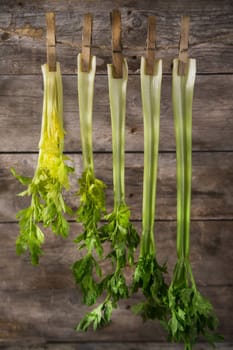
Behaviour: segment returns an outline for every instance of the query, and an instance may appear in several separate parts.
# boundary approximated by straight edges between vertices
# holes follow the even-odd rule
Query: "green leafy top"
[[[108,223],[102,227],[103,241],[108,241],[110,244],[110,253],[104,258],[112,264],[112,272],[102,277],[98,283],[93,284],[89,282],[87,287],[94,298],[91,300],[96,302],[95,296],[97,297],[104,293],[106,294],[104,301],[90,312],[87,313],[78,325],[76,329],[86,331],[92,324],[94,329],[107,325],[110,322],[113,309],[117,307],[117,303],[120,299],[129,297],[130,289],[124,275],[124,269],[128,266],[132,266],[134,263],[134,253],[139,242],[139,237],[135,229],[130,221],[130,213],[129,208],[125,205],[123,205],[105,217],[108,221]],[[95,263],[92,262],[93,266],[97,271]]]
[[[42,121],[41,136],[39,146],[40,151],[36,170],[33,178],[24,177],[19,175],[12,169],[12,174],[24,185],[28,188],[19,194],[21,196],[31,196],[31,202],[30,206],[18,212],[17,217],[19,219],[20,233],[16,242],[16,248],[18,255],[29,249],[31,256],[31,260],[33,264],[38,264],[39,258],[42,253],[41,246],[44,241],[44,234],[40,227],[40,222],[46,227],[51,227],[56,234],[66,237],[69,231],[69,225],[63,214],[71,211],[63,200],[62,192],[63,188],[69,190],[69,173],[73,171],[72,167],[68,166],[65,162],[68,158],[63,156],[64,137],[62,103],[62,85],[60,67],[58,62],[56,72],[49,72],[47,64],[43,65],[42,68],[44,83],[44,95]]]
[[[154,255],[149,255],[140,257],[135,270],[132,289],[134,293],[140,288],[145,296],[145,300],[135,305],[134,305],[132,309],[134,313],[141,315],[144,321],[151,319],[157,319],[163,321],[167,319],[168,307],[167,293],[168,287],[164,280],[163,274],[167,272],[166,265],[159,265]]]
[[[96,179],[91,169],[86,169],[79,180],[79,190],[78,194],[80,197],[80,205],[77,212],[77,221],[83,224],[83,231],[75,240],[78,246],[78,251],[83,249],[87,252],[85,256],[74,263],[72,267],[73,274],[76,281],[80,286],[83,293],[83,300],[85,304],[90,305],[94,304],[100,293],[97,283],[95,280],[96,276],[101,277],[102,273],[101,268],[98,262],[96,255],[101,259],[103,255],[103,240],[101,231],[99,225],[102,216],[105,212],[105,195],[104,191],[105,187],[104,183],[100,180]]]
[[[205,337],[208,342],[213,345],[215,341],[219,341],[223,339],[215,331],[218,325],[218,321],[211,304],[207,299],[203,297],[197,289],[193,276],[190,263],[187,259],[179,259],[174,270],[173,279],[168,292],[168,299],[170,312],[170,316],[168,322],[164,322],[163,324],[168,332],[170,340],[177,342],[184,342],[186,350],[192,349],[192,347],[197,341],[199,336]]]

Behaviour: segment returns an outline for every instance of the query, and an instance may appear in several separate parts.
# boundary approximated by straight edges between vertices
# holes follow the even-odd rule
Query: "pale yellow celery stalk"
[[[52,177],[59,178],[64,187],[68,189],[69,185],[68,177],[63,168],[65,165],[63,162],[64,136],[63,121],[63,97],[61,73],[59,63],[56,63],[56,72],[49,72],[47,63],[43,65],[42,69],[44,84],[43,116],[42,121],[41,136],[39,144],[40,153],[39,154],[38,169],[43,168],[47,169]]]
[[[67,159],[63,155],[64,141],[63,118],[63,107],[62,84],[60,64],[56,63],[56,72],[49,72],[47,63],[42,66],[44,89],[41,135],[39,145],[39,154],[37,166],[35,173],[32,179],[17,175],[13,169],[12,172],[23,185],[27,186],[27,190],[20,194],[22,197],[26,195],[31,197],[31,202],[30,206],[20,211],[17,215],[20,227],[20,233],[17,239],[16,244],[17,253],[20,254],[28,250],[31,252],[31,260],[33,264],[37,264],[42,253],[41,246],[44,241],[44,234],[40,227],[40,222],[45,227],[50,227],[55,233],[67,237],[69,230],[69,225],[64,215],[69,209],[64,201],[62,191],[69,188],[69,180],[68,175],[73,169],[65,164],[64,160]]]

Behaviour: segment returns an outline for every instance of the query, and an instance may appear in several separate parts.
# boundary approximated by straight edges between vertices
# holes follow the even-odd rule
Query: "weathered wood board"
[[[81,227],[72,218],[70,238],[63,240],[46,231],[46,241],[39,267],[33,267],[27,254],[17,258],[15,251],[15,242],[18,232],[15,213],[27,205],[29,199],[16,196],[23,188],[10,173],[11,166],[20,174],[32,176],[36,164],[40,129],[43,90],[41,68],[46,58],[45,36],[46,30],[45,12],[54,11],[56,15],[57,58],[60,62],[63,75],[64,105],[64,115],[66,132],[65,151],[74,161],[76,171],[71,179],[72,191],[64,196],[74,210],[78,204],[75,194],[77,190],[77,179],[81,174],[82,168],[77,99],[76,56],[80,52],[83,15],[88,12],[94,13],[93,46],[92,53],[97,55],[97,74],[95,86],[93,137],[95,155],[96,175],[107,183],[107,205],[109,212],[113,206],[112,179],[111,133],[106,64],[111,63],[111,37],[109,13],[113,8],[120,8],[122,16],[122,29],[123,52],[127,59],[129,67],[126,130],[126,199],[131,209],[135,226],[141,232],[141,214],[143,167],[143,127],[140,92],[140,57],[145,53],[147,22],[148,15],[157,15],[157,57],[163,58],[163,78],[161,108],[160,152],[155,232],[159,262],[167,261],[169,282],[176,259],[175,247],[176,227],[176,169],[174,128],[171,99],[171,71],[172,59],[177,56],[181,15],[188,14],[192,17],[189,45],[189,56],[197,59],[197,73],[193,110],[193,175],[191,241],[191,261],[195,277],[201,290],[212,302],[220,321],[219,331],[225,336],[224,343],[216,345],[219,350],[233,350],[233,268],[232,248],[233,216],[233,102],[232,96],[233,78],[233,2],[229,0],[198,0],[194,1],[178,0],[148,0],[144,1],[124,0],[113,1],[109,0],[43,0],[34,2],[27,0],[0,0],[0,274],[0,349],[19,350],[80,350],[118,349],[123,350],[178,350],[184,347],[167,344],[165,334],[156,322],[144,323],[130,313],[128,306],[140,300],[140,295],[121,302],[119,309],[114,312],[112,324],[101,331],[77,334],[73,329],[87,309],[82,303],[79,287],[74,284],[70,267],[79,255],[72,240],[81,232]],[[206,350],[210,347],[200,342],[193,350]],[[105,262],[103,270],[109,269]]]
[[[66,239],[56,237],[50,231],[46,230],[46,242],[44,246],[44,255],[41,257],[39,266],[35,267],[30,264],[29,253],[17,258],[15,250],[15,241],[19,231],[18,224],[0,224],[1,235],[0,240],[1,291],[7,291],[12,290],[18,291],[37,290],[48,290],[52,289],[56,290],[74,288],[74,282],[71,273],[70,266],[79,258],[83,256],[84,252],[78,252],[73,240],[81,231],[80,225],[75,223],[71,223],[71,228],[70,237]],[[220,286],[233,285],[233,280],[232,271],[228,267],[231,256],[233,245],[231,238],[233,227],[232,221],[227,221],[223,223],[210,221],[193,221],[191,225],[191,260],[195,277],[196,277],[198,285],[204,288],[207,286],[215,287]],[[155,236],[158,253],[158,258],[161,263],[167,262],[169,275],[166,278],[169,280],[176,260],[175,243],[176,222],[159,221],[155,223]],[[141,223],[135,221],[135,226],[140,233]],[[103,262],[103,270],[109,269],[109,265]],[[7,258],[14,263],[9,265],[6,262]],[[213,264],[217,259],[218,265]],[[208,238],[211,231],[211,240]],[[19,280],[16,276],[20,276]]]
[[[232,199],[233,195],[233,156],[233,152],[218,152],[214,153],[206,152],[198,152],[193,154],[193,162],[192,219],[233,219],[233,203]],[[13,167],[20,174],[27,176],[32,176],[36,165],[37,154],[2,154],[0,157],[0,164],[2,164],[0,190],[1,195],[0,200],[0,221],[15,221],[15,213],[29,203],[28,198],[16,197],[16,194],[23,191],[24,187],[10,174],[10,168]],[[159,161],[157,207],[156,217],[159,219],[166,219],[170,220],[176,218],[176,164],[175,153],[161,153]],[[125,161],[126,167],[125,171],[126,193],[127,202],[132,211],[132,219],[141,220],[142,187],[143,175],[143,153],[127,153]],[[106,197],[109,211],[113,206],[112,175],[112,158],[111,154],[99,154],[95,154],[96,175],[107,184]],[[70,193],[64,193],[68,203],[74,210],[78,204],[75,194],[77,191],[77,179],[81,174],[82,167],[80,154],[68,154],[73,161],[74,166],[77,173],[72,176]]]
[[[107,350],[110,348],[113,350],[181,350],[184,348],[180,345],[176,345],[174,344],[170,345],[162,343],[153,343],[143,342],[145,343],[137,342],[126,342],[122,343],[114,342],[116,343],[108,342],[100,342],[96,343],[86,342],[80,343],[71,343],[64,345],[57,343],[52,343],[36,347],[37,350],[76,350],[80,349],[85,350]],[[4,347],[3,345],[2,349],[17,350],[32,350],[36,348],[33,346],[19,346]],[[225,344],[218,343],[216,347],[219,350],[228,350],[233,349],[233,343],[223,343]],[[194,350],[209,350],[209,345],[202,343],[194,347]]]
[[[41,342],[52,341],[62,342],[71,341],[110,341],[114,342],[117,341],[139,341],[166,342],[166,337],[165,333],[156,321],[150,321],[144,324],[140,317],[133,315],[128,306],[133,305],[140,301],[141,297],[132,297],[128,300],[121,301],[118,309],[114,310],[112,321],[110,325],[96,332],[91,330],[86,333],[77,333],[74,329],[80,319],[89,309],[81,304],[80,294],[78,290],[69,288],[57,290],[52,289],[48,290],[38,289],[33,290],[21,291],[1,291],[0,296],[1,318],[1,340],[5,342],[15,340],[19,342],[27,341],[33,338],[33,344],[38,346]],[[226,342],[231,339],[232,331],[232,323],[229,321],[232,313],[232,295],[233,291],[232,287],[206,287],[201,291],[212,301],[220,321],[219,331],[224,333]]]
[[[45,11],[55,11],[57,20],[57,57],[62,64],[64,73],[74,73],[76,69],[76,56],[80,49],[82,24],[83,14],[91,11],[94,15],[93,44],[102,48],[92,50],[98,57],[97,73],[106,73],[106,64],[111,62],[111,36],[109,12],[116,7],[120,8],[122,14],[123,46],[131,48],[124,51],[129,58],[130,73],[138,72],[140,55],[144,53],[147,25],[147,17],[152,14],[157,16],[157,35],[158,57],[164,58],[164,64],[165,72],[170,72],[172,59],[177,55],[177,46],[179,41],[180,21],[181,14],[191,14],[190,51],[191,56],[198,58],[198,71],[204,73],[233,73],[232,63],[233,59],[233,3],[229,0],[220,1],[212,0],[185,1],[181,0],[174,2],[167,0],[147,1],[143,3],[136,1],[120,0],[115,3],[110,0],[87,1],[83,0],[63,0],[58,3],[53,0],[43,1],[36,3],[25,0],[1,0],[0,32],[4,46],[0,74],[31,74],[40,72],[40,65],[44,62],[46,55],[44,42],[45,38]]]
[[[23,347],[19,346],[2,346],[1,349],[18,350],[36,350],[34,349],[41,350],[76,350],[80,349],[85,350],[107,350],[110,348],[113,350],[183,350],[183,346],[174,344],[170,345],[162,343],[134,342],[123,342],[125,343],[119,342],[99,342],[95,343],[91,342],[86,342],[61,344],[51,342],[53,343],[46,343],[46,345],[42,345],[37,347],[24,345]],[[219,343],[216,345],[216,349],[221,350],[229,350],[233,349],[233,343]],[[209,350],[210,346],[204,343],[201,343],[196,346],[194,346],[193,350]]]
[[[126,342],[122,343],[116,342],[117,343],[107,342],[97,342],[99,343],[85,342],[79,343],[71,343],[63,345],[56,343],[48,343],[45,345],[39,346],[35,348],[34,346],[16,346],[18,347],[13,346],[7,347],[3,346],[2,349],[17,350],[35,350],[33,349],[42,350],[76,350],[80,349],[85,350],[107,350],[110,348],[113,350],[182,350],[184,347],[174,344],[170,345],[161,343],[153,343],[143,342],[145,343],[137,342]],[[229,350],[233,349],[233,343],[218,343],[215,349],[222,350]],[[199,344],[192,349],[196,350],[208,350],[210,349],[209,345],[203,343]]]
[[[42,105],[42,78],[31,76],[11,76],[0,76],[0,110],[1,126],[0,131],[1,151],[8,152],[16,151],[20,152],[37,151],[40,134],[40,128]],[[233,126],[233,101],[232,97],[233,75],[215,75],[213,76],[198,76],[195,88],[195,95],[193,109],[193,149],[197,151],[233,151],[233,138],[232,134]],[[111,126],[107,76],[97,76],[95,87],[93,132],[93,144],[96,152],[111,151]],[[128,88],[126,128],[126,151],[143,151],[143,125],[140,92],[140,76],[129,76]],[[81,150],[77,98],[77,76],[63,76],[64,104],[64,112],[65,128],[67,132],[65,140],[65,150],[71,152]],[[171,77],[164,76],[162,86],[161,113],[160,151],[175,151],[174,125],[173,120],[171,98]]]

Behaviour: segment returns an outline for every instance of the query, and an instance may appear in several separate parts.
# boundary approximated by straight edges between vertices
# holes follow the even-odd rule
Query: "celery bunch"
[[[63,156],[64,140],[63,117],[63,109],[62,82],[59,62],[57,66],[56,72],[49,72],[47,64],[42,65],[42,69],[44,85],[44,92],[42,121],[41,136],[39,144],[39,154],[37,166],[33,178],[17,175],[12,168],[12,173],[23,185],[28,186],[26,190],[19,194],[21,196],[27,196],[31,197],[31,203],[28,207],[18,212],[17,217],[19,219],[20,233],[16,242],[16,248],[18,255],[28,250],[30,251],[32,264],[38,264],[39,258],[42,253],[41,247],[44,241],[44,235],[40,223],[45,227],[50,227],[55,234],[67,237],[69,230],[69,225],[63,214],[71,211],[64,201],[62,193],[63,189],[69,190],[69,174],[74,169],[70,167],[64,161],[69,158]]]
[[[92,117],[94,90],[94,82],[96,67],[96,57],[92,55],[90,70],[89,72],[82,72],[82,57],[80,53],[78,56],[78,96],[80,120],[80,127],[82,147],[83,167],[84,169],[81,177],[79,180],[79,188],[78,195],[80,198],[80,204],[77,213],[77,222],[82,223],[84,229],[83,233],[78,236],[75,241],[78,245],[79,250],[86,249],[86,255],[74,263],[72,267],[74,278],[81,288],[83,293],[83,300],[85,304],[90,305],[94,304],[97,298],[100,293],[98,285],[95,279],[95,273],[101,278],[102,272],[95,253],[97,253],[98,258],[103,258],[103,250],[101,234],[99,223],[103,215],[106,211],[105,206],[105,184],[99,179],[95,177],[93,156],[92,137]]]
[[[114,208],[112,212],[104,217],[108,221],[102,228],[102,239],[110,244],[110,253],[104,258],[111,261],[112,265],[112,273],[104,276],[98,284],[98,290],[102,293],[106,294],[104,301],[98,305],[95,309],[85,315],[77,327],[77,330],[87,330],[92,324],[94,329],[105,325],[110,322],[113,309],[117,307],[117,302],[122,298],[128,297],[129,293],[129,287],[125,279],[124,270],[126,266],[134,264],[134,253],[139,241],[139,237],[135,229],[130,220],[130,211],[125,201],[124,157],[125,129],[126,90],[128,73],[126,60],[123,61],[123,78],[117,79],[113,77],[113,66],[108,64],[108,72],[109,90],[112,130],[113,171],[114,201]]]
[[[201,295],[197,288],[193,275],[189,259],[190,247],[190,220],[191,198],[192,160],[192,107],[194,86],[196,71],[196,60],[190,58],[188,62],[187,72],[185,76],[178,76],[178,58],[173,61],[173,75],[172,86],[173,104],[176,138],[177,180],[177,255],[178,259],[173,274],[173,278],[168,293],[168,300],[170,312],[170,316],[166,326],[171,340],[175,342],[184,342],[186,350],[192,349],[192,345],[196,343],[199,335],[203,336],[211,343],[220,338],[213,332],[217,326],[217,319],[214,313],[211,303]]]
[[[145,297],[144,301],[133,307],[133,311],[141,315],[144,320],[156,318],[162,320],[166,319],[167,305],[167,287],[163,275],[166,271],[166,266],[160,266],[156,258],[156,249],[154,237],[154,225],[155,215],[156,193],[158,158],[159,138],[160,114],[160,103],[162,72],[162,61],[159,60],[154,63],[154,73],[152,76],[145,73],[146,67],[146,60],[142,56],[140,73],[141,79],[141,91],[143,111],[144,127],[144,166],[143,189],[142,236],[140,246],[140,254],[134,275],[133,284],[133,292],[141,289]]]

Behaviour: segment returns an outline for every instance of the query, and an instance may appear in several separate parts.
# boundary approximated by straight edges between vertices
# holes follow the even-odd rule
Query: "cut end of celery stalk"
[[[123,61],[123,68],[122,66],[123,77],[121,78],[114,78],[113,71],[113,64],[108,64],[107,67],[108,75],[109,79],[117,80],[118,81],[127,80],[128,78],[128,67],[126,58],[124,58]]]
[[[153,75],[148,75],[146,72],[146,67],[147,61],[146,63],[146,58],[142,56],[141,59],[141,63],[140,72],[141,76],[153,77],[154,76],[161,76],[161,80],[162,78],[162,59],[158,59],[154,61],[154,66],[153,73],[154,71]]]

